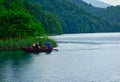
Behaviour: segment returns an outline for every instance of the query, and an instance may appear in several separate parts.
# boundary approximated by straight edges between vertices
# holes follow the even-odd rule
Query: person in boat
[[[38,42],[34,42],[36,43],[33,43],[32,47],[35,49],[39,49],[40,47],[39,43]]]
[[[32,47],[35,48],[36,44],[37,43],[33,43]]]
[[[51,45],[51,43],[49,42],[44,42],[45,48],[49,49],[52,48]]]

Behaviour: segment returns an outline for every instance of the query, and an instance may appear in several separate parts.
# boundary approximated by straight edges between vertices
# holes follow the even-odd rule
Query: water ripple
[[[109,44],[120,44],[120,42],[116,42],[112,41],[105,42],[101,41],[102,42],[93,41],[89,42],[85,41],[87,42],[77,41],[56,41],[59,43],[66,43],[79,44],[89,44],[96,45]]]

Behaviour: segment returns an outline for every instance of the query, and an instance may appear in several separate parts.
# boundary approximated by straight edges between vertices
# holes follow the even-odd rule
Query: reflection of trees
[[[16,78],[15,77],[20,79],[22,76],[18,73],[22,72],[21,73],[25,71],[26,71],[26,70],[29,66],[31,63],[32,58],[32,54],[23,54],[21,51],[17,50],[15,51],[1,51],[0,54],[0,78],[2,82],[3,80],[3,82],[11,80],[12,78]]]
[[[30,54],[25,54],[18,50],[14,51],[1,51],[0,54],[0,63],[3,63],[9,60],[13,61],[14,62],[19,61],[20,59],[20,61],[24,59],[28,59],[32,57],[31,56]]]

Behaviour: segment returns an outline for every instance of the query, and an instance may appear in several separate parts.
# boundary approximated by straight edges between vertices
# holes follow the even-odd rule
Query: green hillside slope
[[[114,27],[119,27],[118,25],[112,24],[109,23],[94,15],[88,12],[87,11],[87,10],[82,7],[78,7],[78,6],[66,0],[33,0],[31,1],[36,2],[40,4],[43,10],[46,10],[44,11],[49,12],[55,14],[60,21],[62,28],[63,33],[82,33],[91,32],[89,33],[98,32],[111,32],[120,31],[120,29],[118,28],[114,29]]]

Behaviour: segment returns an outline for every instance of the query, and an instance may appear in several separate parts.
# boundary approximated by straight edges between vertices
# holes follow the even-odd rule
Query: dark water
[[[23,53],[20,51],[4,51],[0,52],[0,82],[120,82],[120,33],[96,33],[94,34],[73,34],[56,36],[52,37],[54,39],[58,41],[58,47],[56,47],[60,50],[58,52],[54,51],[50,54],[43,53],[37,54],[29,54]]]

